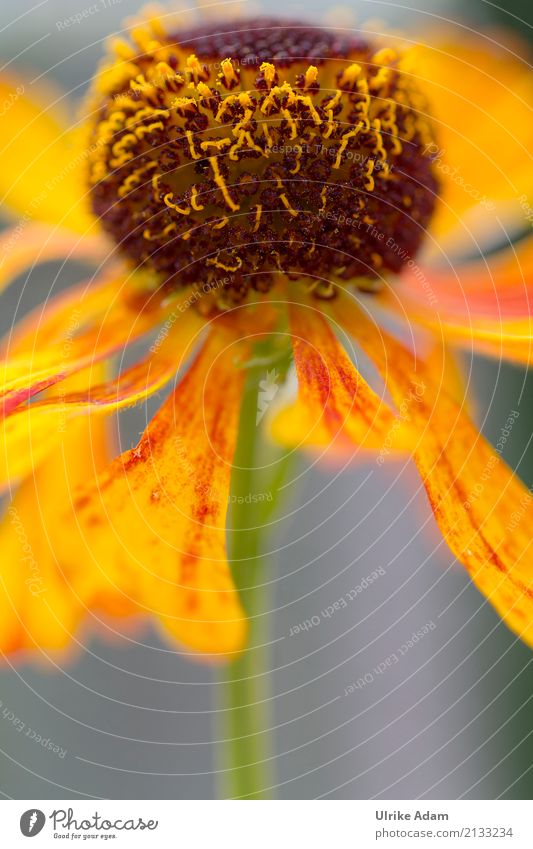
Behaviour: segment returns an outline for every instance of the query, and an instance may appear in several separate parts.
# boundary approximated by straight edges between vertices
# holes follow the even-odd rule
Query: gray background
[[[276,524],[269,567],[274,597],[269,619],[273,641],[273,715],[277,761],[277,794],[282,797],[389,798],[527,798],[531,796],[532,652],[516,640],[470,583],[439,538],[414,469],[377,468],[373,462],[342,473],[333,482],[331,471],[308,470],[302,459],[299,504],[310,503]],[[215,794],[217,721],[216,671],[185,659],[148,628],[142,635],[112,645],[84,637],[78,659],[69,665],[53,659],[45,666],[4,664],[0,672],[0,699],[29,726],[67,750],[64,760],[40,747],[0,718],[0,793],[9,798],[210,798]],[[79,96],[101,52],[101,40],[142,4],[121,0],[65,33],[57,31],[56,22],[89,5],[85,0],[3,3],[0,14],[2,58],[47,74]],[[466,364],[476,388],[479,420],[493,440],[520,396],[520,416],[508,445],[507,458],[530,484],[532,475],[527,408],[533,389],[519,369],[480,362]],[[6,328],[33,302],[79,278],[79,269],[48,267],[19,282],[4,299],[1,318]],[[421,26],[436,13],[455,18],[459,5],[425,1],[407,13],[404,3],[361,3],[356,6],[359,20],[376,16],[407,25],[411,17]],[[380,565],[387,572],[353,604],[306,633],[289,636],[291,626],[318,614]],[[343,688],[387,658],[415,631],[431,621],[437,626],[393,667],[364,689],[346,696]],[[122,417],[122,443],[129,447],[143,427],[148,412],[142,407]],[[268,10],[323,15],[322,3],[282,3],[276,0]],[[492,5],[476,2],[469,7],[471,19],[486,22],[497,12]],[[506,4],[506,10],[523,15],[525,6]],[[514,23],[504,11],[499,20]]]

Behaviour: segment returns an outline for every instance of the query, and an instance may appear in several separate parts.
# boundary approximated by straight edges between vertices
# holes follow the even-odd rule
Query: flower
[[[247,364],[255,341],[269,339],[288,322],[298,383],[298,398],[274,414],[262,408],[274,436],[288,445],[374,451],[380,464],[390,455],[413,455],[444,539],[501,617],[523,639],[532,643],[531,495],[468,419],[450,345],[528,364],[531,346],[529,303],[533,257],[531,237],[459,266],[431,262],[430,250],[459,245],[469,231],[483,244],[494,237],[486,222],[523,218],[532,174],[524,164],[533,136],[528,104],[533,78],[505,48],[488,48],[480,38],[408,49],[397,39],[268,19],[189,25],[164,14],[134,24],[128,41],[114,40],[93,85],[79,132],[70,131],[17,80],[6,81],[2,119],[14,139],[0,155],[8,203],[19,217],[0,239],[2,287],[32,263],[68,257],[106,265],[103,271],[33,311],[4,341],[2,482],[16,491],[1,528],[0,649],[64,648],[89,611],[118,618],[152,614],[181,645],[206,654],[232,656],[246,641],[246,618],[227,563],[225,535],[231,476]],[[134,447],[112,460],[104,415],[134,404],[161,389],[179,373],[179,380]],[[348,354],[352,339],[373,360],[392,401],[366,383]],[[143,358],[111,375],[108,362],[147,337],[151,343]],[[406,326],[411,338],[391,330],[390,317]],[[278,391],[267,381],[268,405]]]

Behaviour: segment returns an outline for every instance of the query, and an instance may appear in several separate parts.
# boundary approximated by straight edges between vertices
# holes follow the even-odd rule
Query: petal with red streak
[[[289,310],[294,356],[298,381],[298,397],[295,403],[278,412],[271,424],[273,437],[285,444],[294,445],[324,446],[333,443],[343,452],[350,445],[378,451],[389,440],[397,451],[406,450],[413,440],[406,427],[381,398],[366,382],[351,362],[344,348],[335,336],[321,312],[311,306],[293,303]]]
[[[244,371],[235,369],[233,361],[237,351],[235,339],[219,330],[211,333],[190,370],[151,422],[137,447],[122,454],[99,478],[97,484],[80,491],[74,501],[74,514],[64,520],[63,533],[57,540],[56,551],[69,572],[81,568],[94,584],[94,606],[110,614],[126,611],[156,616],[167,632],[191,649],[218,656],[241,649],[246,634],[246,623],[230,573],[225,550],[225,530],[232,460],[235,448]]]
[[[0,488],[28,474],[34,466],[41,461],[70,425],[72,418],[85,414],[109,414],[132,405],[147,398],[159,390],[172,378],[192,352],[205,323],[195,311],[189,309],[172,327],[168,335],[141,360],[106,382],[96,382],[99,371],[97,366],[90,368],[83,380],[78,379],[76,388],[59,393],[51,394],[29,405],[19,406],[0,422],[0,433],[3,439],[3,449],[0,455]]]
[[[396,401],[404,395],[411,381],[416,380],[424,387],[418,403],[411,408],[412,423],[418,428],[419,438],[414,455],[437,522],[448,545],[456,557],[464,564],[475,583],[509,626],[529,644],[533,646],[533,574],[531,551],[533,520],[533,496],[480,434],[450,394],[434,380],[434,371],[386,333],[379,334],[363,313],[344,296],[334,308],[334,313],[348,330],[372,356],[382,374],[386,374],[391,393]],[[381,340],[385,340],[386,350],[381,347]]]
[[[168,316],[173,307],[168,301],[162,304],[160,298],[136,297],[133,289],[120,278],[88,290],[77,289],[75,295],[61,296],[45,309],[40,322],[35,315],[22,327],[22,341],[12,346],[15,355],[7,356],[0,370],[1,385],[0,404],[4,415],[8,415],[21,404],[45,389],[55,385],[70,375],[88,368],[93,364],[117,354],[126,346],[150,330]],[[33,334],[30,329],[33,321]]]

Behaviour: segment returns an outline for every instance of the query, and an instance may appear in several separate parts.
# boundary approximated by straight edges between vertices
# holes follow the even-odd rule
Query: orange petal
[[[4,210],[9,210],[19,217],[19,225],[24,227],[34,219],[58,224],[78,232],[84,232],[95,222],[87,210],[84,195],[83,175],[87,154],[86,148],[75,140],[75,135],[68,127],[68,115],[57,105],[61,100],[61,94],[49,85],[10,75],[2,75],[0,82],[0,101],[3,105],[0,117],[0,135],[2,139],[2,148],[0,152],[0,199]]]
[[[90,288],[87,282],[55,298],[46,305],[38,308],[17,326],[9,339],[4,342],[3,354],[6,358],[3,365],[4,373],[14,374],[12,363],[7,357],[11,351],[16,357],[20,367],[19,378],[27,372],[34,348],[45,350],[72,334],[74,328],[73,321],[82,326],[102,315],[117,296],[121,279],[97,284]],[[38,413],[31,408],[23,407],[14,415],[1,419],[0,432],[0,490],[26,476],[64,438],[66,418],[65,410],[51,407]],[[69,379],[64,386],[65,393],[69,385],[73,390],[88,385],[91,379],[98,380],[99,366],[81,373],[78,377]]]
[[[411,407],[412,420],[420,436],[413,456],[421,475],[437,522],[450,549],[467,568],[473,580],[509,626],[533,647],[533,572],[530,548],[532,539],[533,497],[481,435],[446,389],[435,381],[434,370],[385,333],[379,334],[363,313],[344,296],[333,308],[336,315],[374,359],[381,373],[387,375],[391,393],[397,402],[408,391],[409,383],[416,379],[423,387],[418,404]]]
[[[291,446],[304,444],[317,446],[339,441],[340,447],[344,441],[369,449],[379,449],[395,433],[394,450],[405,450],[412,441],[412,436],[383,400],[368,385],[353,365],[323,316],[315,307],[292,303],[289,310],[294,356],[299,385],[297,401],[277,415],[272,425],[273,435],[280,441]]]
[[[151,422],[137,447],[117,458],[95,484],[80,491],[74,501],[74,515],[66,519],[55,549],[68,571],[82,570],[85,581],[93,582],[94,605],[108,613],[152,613],[172,636],[193,650],[219,655],[241,649],[247,628],[226,559],[225,530],[232,459],[234,453],[244,373],[232,364],[237,351],[234,338],[217,330],[211,334],[188,373]]]
[[[92,479],[108,460],[103,422],[84,418],[72,423],[58,438],[57,445],[47,458],[21,486],[0,525],[0,549],[2,553],[2,567],[0,579],[0,652],[6,654],[22,649],[59,649],[69,644],[73,633],[85,615],[87,599],[82,597],[74,586],[69,575],[63,572],[50,541],[62,532],[65,504],[69,502],[74,488]],[[75,379],[70,378],[69,385],[75,386]]]
[[[108,414],[129,406],[149,397],[165,385],[175,374],[191,352],[204,323],[196,311],[190,310],[176,322],[167,336],[155,345],[144,359],[120,373],[117,377],[104,383],[95,383],[98,367],[88,369],[84,378],[78,377],[76,389],[58,394],[48,393],[46,397],[28,406],[23,404],[0,422],[0,432],[3,438],[3,450],[0,454],[0,487],[23,477],[44,458],[70,426],[71,418],[85,413]]]
[[[532,118],[533,74],[527,60],[529,49],[524,43],[510,41],[509,35],[496,32],[481,36],[441,27],[437,33],[424,33],[423,42],[412,55],[412,69],[428,97],[437,124],[438,142],[432,151],[438,176],[442,184],[442,198],[433,227],[438,235],[457,230],[452,246],[457,248],[457,239],[464,230],[463,223],[472,228],[479,239],[491,227],[501,237],[501,226],[497,219],[507,215],[516,222],[526,223],[520,199],[524,194],[530,198],[533,187],[533,122]]]
[[[59,395],[52,393],[41,401],[33,403],[31,408],[35,416],[37,410],[63,409],[65,415],[79,414],[84,411],[101,412],[114,412],[146,399],[163,387],[176,373],[192,350],[205,323],[197,313],[191,310],[180,319],[179,325],[175,326],[167,338],[157,347],[152,346],[152,352],[108,382],[91,385],[83,391],[70,392]]]
[[[387,304],[436,330],[440,330],[447,341],[460,347],[490,356],[527,364],[531,361],[533,353],[533,238],[529,238],[481,261],[468,263],[446,272],[438,269],[420,268],[409,270],[398,278],[385,298]]]
[[[0,400],[4,415],[8,415],[21,404],[43,390],[55,385],[69,375],[79,372],[92,364],[116,354],[155,326],[171,313],[172,305],[167,301],[162,305],[160,299],[135,299],[127,284],[119,289],[116,279],[87,293],[78,292],[81,296],[78,306],[73,310],[73,297],[60,298],[45,310],[44,319],[38,324],[32,337],[27,324],[23,328],[22,344],[16,346],[17,356],[8,357],[0,370],[1,385]],[[53,335],[60,332],[58,339]]]
[[[124,270],[121,277],[117,269],[116,275],[107,275],[101,280],[86,280],[49,299],[35,308],[13,327],[10,332],[2,341],[2,354],[5,359],[23,355],[28,356],[34,351],[47,347],[64,339],[66,334],[72,334],[73,330],[86,326],[106,313],[110,305],[122,297],[129,296],[129,289],[124,289]]]

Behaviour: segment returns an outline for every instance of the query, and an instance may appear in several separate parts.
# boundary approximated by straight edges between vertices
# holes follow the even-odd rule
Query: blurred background
[[[272,642],[272,716],[277,775],[272,793],[284,798],[531,798],[533,790],[533,654],[507,629],[471,583],[437,534],[414,468],[367,464],[337,474],[300,460],[297,504],[274,525],[266,580],[271,581],[272,601],[268,619]],[[33,799],[74,798],[214,798],[218,768],[216,741],[220,733],[215,670],[185,658],[148,627],[143,633],[110,643],[82,634],[76,658],[68,663],[55,657],[14,665],[7,660],[0,669],[1,704],[61,750],[48,751],[0,716],[0,792],[6,797]],[[84,0],[20,0],[0,5],[1,65],[39,75],[64,87],[74,102],[81,97],[102,53],[102,39],[121,28],[121,20],[144,5],[130,0],[96,0],[97,11],[65,32],[57,23],[90,5]],[[496,442],[511,409],[521,410],[503,455],[530,487],[533,482],[533,455],[530,445],[533,384],[519,368],[464,357],[463,364],[476,393],[476,418],[490,440]],[[533,9],[529,0],[506,0],[505,8],[480,0],[468,3],[423,0],[360,2],[348,4],[357,21],[378,18],[406,30],[457,20],[477,28],[507,27],[526,39],[532,38]],[[80,279],[80,268],[46,265],[14,285],[0,317],[3,330],[45,295]],[[317,0],[302,3],[270,0],[267,11],[319,21],[338,13]],[[160,398],[121,417],[121,446],[131,447]],[[349,606],[328,617],[320,613],[377,569],[379,577]],[[383,674],[374,674],[417,630],[425,635]],[[295,634],[297,624],[316,616],[321,623]],[[346,694],[349,685],[366,676],[372,682]]]

